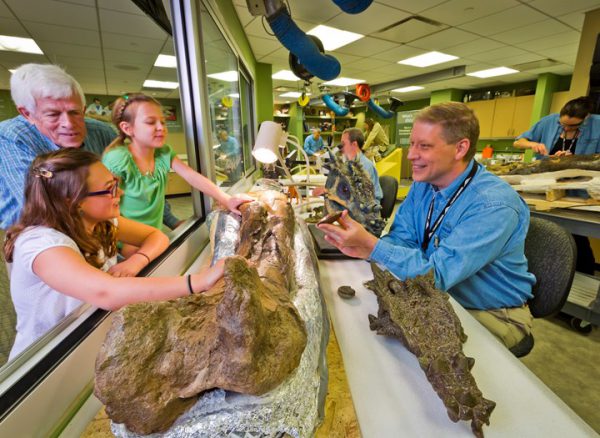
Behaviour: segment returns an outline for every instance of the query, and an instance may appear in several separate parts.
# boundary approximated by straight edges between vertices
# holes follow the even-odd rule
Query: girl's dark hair
[[[372,118],[367,118],[365,121],[369,128],[367,129],[371,132],[374,126],[375,122]]]
[[[118,98],[115,100],[112,112],[112,121],[118,131],[118,136],[105,150],[105,152],[116,146],[123,145],[128,136],[120,127],[120,123],[124,121],[130,123],[134,121],[139,104],[145,102],[154,104],[161,108],[161,104],[154,98],[141,93],[130,93]]]
[[[106,258],[116,255],[116,228],[110,220],[97,224],[91,236],[86,232],[82,218],[79,212],[79,206],[88,192],[87,181],[90,166],[100,161],[100,157],[90,152],[74,148],[64,148],[59,150],[37,156],[31,165],[27,176],[25,190],[25,204],[19,221],[7,231],[4,249],[6,261],[12,262],[15,242],[17,238],[28,226],[45,226],[59,231],[73,239],[89,264],[99,268],[103,265],[105,260],[98,257],[101,248]]]
[[[589,115],[593,109],[593,102],[587,97],[581,96],[566,103],[561,110],[559,115],[562,116],[567,115],[568,117],[572,117],[581,119],[585,119]]]

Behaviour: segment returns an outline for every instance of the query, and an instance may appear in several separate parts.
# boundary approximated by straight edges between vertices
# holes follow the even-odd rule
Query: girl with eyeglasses
[[[4,247],[6,260],[12,263],[10,289],[17,316],[17,334],[10,356],[12,358],[45,333],[84,302],[109,310],[117,309],[127,304],[144,301],[169,300],[209,289],[223,274],[223,264],[219,263],[200,274],[168,278],[130,278],[136,275],[168,246],[168,238],[159,230],[120,216],[120,200],[122,193],[117,180],[101,162],[98,155],[78,149],[66,148],[36,157],[29,170],[25,191],[25,204],[19,222],[8,230]],[[138,251],[122,262],[116,263],[117,240],[138,247]]]
[[[124,216],[155,227],[160,228],[162,221],[168,175],[171,168],[193,187],[213,198],[233,212],[240,214],[238,210],[239,205],[252,199],[244,195],[233,196],[224,192],[212,182],[179,159],[171,147],[165,143],[168,130],[160,103],[155,98],[139,93],[119,97],[115,102],[112,115],[114,125],[118,128],[119,135],[105,151],[102,161],[112,173],[121,179],[120,185],[124,192],[121,201],[121,209]],[[129,249],[124,248],[126,254]]]
[[[519,136],[513,144],[515,147],[524,149],[529,148],[540,156],[549,155],[559,156],[573,154],[585,155],[589,154],[600,153],[600,116],[592,113],[593,103],[586,97],[579,97],[568,102],[564,105],[559,114],[552,114],[542,118],[527,131]]]

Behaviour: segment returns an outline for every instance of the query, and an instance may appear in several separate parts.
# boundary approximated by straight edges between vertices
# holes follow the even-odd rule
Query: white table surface
[[[369,329],[368,314],[377,314],[378,305],[375,294],[364,287],[363,282],[373,278],[368,262],[356,260],[331,261],[320,260],[321,285],[339,345],[361,431],[365,438],[402,437],[472,437],[469,420],[454,423],[448,418],[445,407],[427,380],[414,355],[406,350],[398,340],[378,335]],[[594,431],[455,301],[451,300],[468,338],[463,348],[466,355],[476,359],[472,372],[483,395],[497,404],[490,418],[490,425],[482,428],[486,437],[598,437]],[[342,285],[351,285],[357,292],[353,299],[345,300],[337,295],[337,288]]]

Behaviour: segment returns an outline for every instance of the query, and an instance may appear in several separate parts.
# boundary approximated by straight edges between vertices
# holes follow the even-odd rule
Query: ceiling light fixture
[[[292,71],[288,70],[281,70],[272,75],[273,79],[289,81],[297,81],[302,80],[296,76]]]
[[[29,38],[25,38],[9,36],[0,35],[0,50],[5,51],[19,52],[26,53],[39,54],[43,54],[42,50],[39,47],[33,39]]]
[[[364,35],[346,31],[323,25],[319,25],[306,33],[318,37],[321,41],[325,50],[330,51],[337,49],[364,37]]]
[[[433,51],[424,54],[398,61],[399,64],[415,66],[416,67],[426,67],[454,60],[459,58],[453,55],[445,54],[437,51]]]
[[[390,90],[393,92],[402,93],[403,93],[420,90],[424,89],[424,87],[420,86],[406,86],[408,87],[404,87]]]
[[[171,89],[175,89],[179,86],[177,82],[162,81],[154,80],[145,80],[143,84],[144,89],[145,88],[154,88]]]
[[[228,82],[237,82],[238,80],[238,72],[236,71],[224,71],[226,72],[222,72],[210,74],[207,75],[208,77]]]
[[[480,78],[486,78],[504,75],[517,73],[520,71],[505,67],[498,67],[496,68],[482,70],[471,73],[467,73],[468,76],[472,76]]]
[[[281,94],[280,97],[284,97],[297,98],[301,96],[303,94],[300,92],[286,92],[288,93]],[[304,95],[310,96],[311,94],[312,93],[307,93]]]
[[[227,95],[230,97],[237,98],[241,97],[240,96],[239,93],[232,93]]]
[[[356,79],[341,77],[340,77],[330,81],[322,83],[325,85],[340,86],[349,86],[354,85],[365,82],[365,80],[361,79]]]
[[[169,55],[159,54],[156,60],[155,61],[154,66],[159,67],[172,68],[176,68],[177,66],[177,61],[175,56]]]

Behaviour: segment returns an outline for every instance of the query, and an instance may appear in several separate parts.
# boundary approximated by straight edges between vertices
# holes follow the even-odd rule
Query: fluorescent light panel
[[[491,77],[504,75],[517,73],[520,71],[505,67],[498,67],[496,68],[482,70],[471,73],[467,73],[468,76],[472,76],[480,78],[487,78]]]
[[[170,89],[174,89],[178,88],[178,83],[176,82],[163,81],[151,80],[145,80],[143,84],[143,87],[148,88],[157,88]]]
[[[459,58],[456,56],[450,55],[435,51],[433,51],[424,54],[398,61],[399,64],[409,65],[417,67],[426,67],[454,60]]]
[[[240,98],[239,93],[230,93],[232,94],[228,94],[228,96],[234,98],[239,98],[239,96]]]
[[[272,75],[272,79],[291,81],[295,81],[302,80],[296,76],[292,71],[288,70],[281,70]]]
[[[391,90],[391,91],[400,93],[404,93],[424,89],[424,87],[420,86],[408,86],[406,87],[400,88]]]
[[[238,72],[236,71],[227,71],[225,72],[221,72],[207,75],[208,77],[228,82],[237,82],[238,80]]]
[[[361,79],[356,79],[341,77],[340,77],[333,80],[326,82],[324,82],[324,85],[343,86],[349,86],[354,85],[365,82],[365,80]]]
[[[325,50],[330,51],[337,49],[364,37],[364,35],[346,31],[323,25],[319,25],[307,32],[307,34],[317,36],[323,44]]]
[[[301,96],[303,94],[300,92],[286,92],[288,93],[281,94],[280,97],[284,97],[297,98]],[[306,93],[307,96],[309,96],[312,94],[310,93]]]
[[[39,47],[33,39],[9,36],[0,35],[0,50],[5,51],[19,52],[26,53],[39,54],[43,54],[42,50]]]
[[[169,55],[159,54],[153,66],[171,68],[175,68],[177,67],[177,63],[176,58],[175,56]]]

